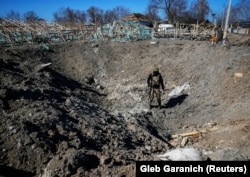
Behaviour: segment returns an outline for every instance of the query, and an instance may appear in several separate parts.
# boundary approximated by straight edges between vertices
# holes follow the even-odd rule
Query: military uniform
[[[151,104],[154,98],[154,96],[155,94],[157,99],[158,105],[158,107],[161,108],[161,89],[164,90],[163,78],[160,72],[159,73],[159,68],[156,66],[154,66],[154,68],[153,73],[149,74],[147,81],[148,88],[149,100],[149,106],[151,109]]]

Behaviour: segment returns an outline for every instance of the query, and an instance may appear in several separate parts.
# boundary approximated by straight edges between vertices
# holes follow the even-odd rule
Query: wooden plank
[[[196,135],[200,133],[205,133],[216,130],[218,129],[215,127],[212,128],[207,129],[192,131],[193,132],[189,132],[178,134],[176,134],[171,136],[172,138],[176,138],[180,136],[184,136],[182,137]]]

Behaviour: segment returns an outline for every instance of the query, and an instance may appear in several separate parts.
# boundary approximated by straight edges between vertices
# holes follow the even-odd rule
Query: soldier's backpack
[[[155,87],[159,87],[160,85],[160,75],[156,75],[158,76],[153,76],[152,79],[152,86]]]

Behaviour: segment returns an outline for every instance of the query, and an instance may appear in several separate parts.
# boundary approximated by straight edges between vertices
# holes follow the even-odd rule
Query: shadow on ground
[[[36,175],[33,173],[29,172],[18,169],[15,169],[15,168],[3,165],[0,165],[0,176],[8,177],[15,176],[29,177],[33,177]]]
[[[170,99],[170,101],[169,99],[167,103],[162,106],[162,108],[167,108],[165,109],[169,108],[176,107],[174,106],[182,104],[187,97],[189,95],[186,94],[184,94],[177,97],[173,98]]]

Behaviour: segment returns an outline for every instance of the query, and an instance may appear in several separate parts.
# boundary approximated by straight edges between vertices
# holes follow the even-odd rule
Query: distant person
[[[211,36],[210,40],[213,47],[216,43],[217,39],[216,40],[217,36],[216,38],[217,29],[216,31],[217,26],[216,26],[212,29],[211,34]]]
[[[222,41],[223,39],[223,31],[221,27],[219,25],[218,28],[216,30],[216,43],[218,43]]]
[[[155,65],[154,64],[153,73],[150,73],[147,80],[148,89],[149,99],[149,107],[151,110],[151,105],[154,98],[154,95],[156,95],[157,100],[158,104],[158,108],[161,109],[161,91],[165,90],[164,89],[163,79],[161,73],[159,72],[159,68]]]
[[[221,27],[219,26],[215,26],[212,31],[211,35],[211,39],[210,40],[212,44],[213,47],[216,43],[217,44],[222,41],[223,37],[223,32]]]

